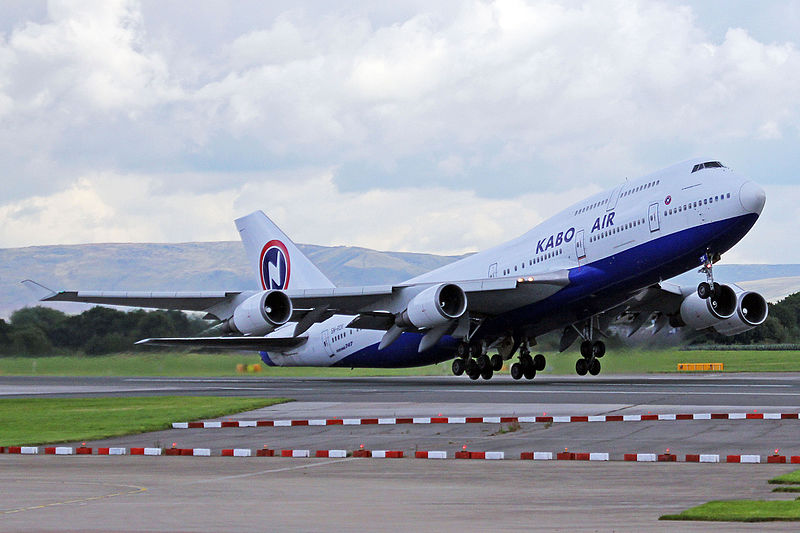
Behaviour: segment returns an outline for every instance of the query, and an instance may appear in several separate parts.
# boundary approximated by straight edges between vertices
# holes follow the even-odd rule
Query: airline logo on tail
[[[271,240],[264,245],[260,254],[261,276],[261,281],[262,287],[266,290],[277,289],[282,290],[286,290],[289,284],[291,269],[289,254],[285,245],[280,240]]]

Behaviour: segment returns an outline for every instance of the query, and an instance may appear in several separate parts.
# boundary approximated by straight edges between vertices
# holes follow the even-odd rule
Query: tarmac
[[[795,531],[796,523],[724,524],[658,521],[658,517],[715,499],[793,499],[791,494],[771,493],[770,478],[795,469],[796,465],[755,464],[637,463],[619,461],[624,453],[719,453],[800,454],[800,420],[677,420],[651,421],[496,424],[430,424],[192,429],[178,429],[90,442],[89,446],[141,446],[225,448],[324,449],[376,449],[443,450],[506,451],[506,461],[394,459],[317,459],[214,457],[0,456],[0,531],[395,531],[401,529],[449,531],[523,530],[546,531]],[[600,415],[615,414],[800,411],[800,375],[719,375],[705,376],[614,376],[591,380],[553,376],[531,384],[504,380],[476,383],[457,378],[232,379],[118,378],[0,378],[0,397],[184,394],[221,394],[295,397],[300,400],[224,419],[287,419],[351,417]],[[611,462],[539,461],[509,460],[523,451],[563,451],[610,453]]]

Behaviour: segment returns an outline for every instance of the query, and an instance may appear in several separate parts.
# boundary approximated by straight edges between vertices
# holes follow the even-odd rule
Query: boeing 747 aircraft
[[[397,285],[337,288],[262,211],[257,211],[235,221],[260,285],[259,291],[182,293],[63,291],[46,296],[43,301],[65,301],[206,312],[206,318],[220,320],[221,337],[144,339],[140,344],[257,350],[266,364],[283,366],[411,367],[451,360],[454,374],[489,379],[517,354],[509,372],[514,379],[532,378],[547,365],[543,354],[530,354],[538,335],[561,330],[561,352],[581,338],[580,355],[575,366],[578,375],[598,375],[605,352],[604,335],[610,324],[622,319],[632,332],[649,322],[656,332],[664,327],[712,328],[725,335],[741,333],[766,321],[768,304],[760,294],[713,280],[713,264],[752,229],[765,204],[764,189],[717,161],[701,159],[675,165],[579,201],[519,237]],[[682,287],[663,281],[697,267],[701,275],[697,286]]]

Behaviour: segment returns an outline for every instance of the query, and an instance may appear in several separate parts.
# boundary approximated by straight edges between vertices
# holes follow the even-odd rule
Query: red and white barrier
[[[416,451],[414,457],[420,459],[447,459],[447,451]]]
[[[317,450],[314,457],[321,458],[346,458],[347,454],[346,450]]]
[[[244,420],[222,421],[176,422],[172,424],[173,429],[194,429],[199,428],[212,429],[232,427],[285,427],[341,425],[384,425],[407,424],[457,424],[480,423],[494,424],[509,423],[566,423],[587,422],[591,423],[604,422],[659,421],[720,420],[797,420],[800,413],[703,413],[681,414],[649,414],[607,415],[533,416],[514,416],[504,417],[500,416],[482,417],[420,417],[398,418],[393,417],[381,418],[302,419],[292,420]]]
[[[623,454],[624,461],[649,462],[656,462],[657,458],[656,459],[656,454],[650,453],[637,453],[635,454]]]
[[[288,450],[281,450],[281,457],[304,458],[310,457],[310,450],[290,449]]]
[[[760,455],[729,455],[725,458],[727,463],[760,463],[761,459]]]
[[[376,458],[403,458],[405,454],[401,451],[395,450],[373,450],[371,453],[371,457]]]

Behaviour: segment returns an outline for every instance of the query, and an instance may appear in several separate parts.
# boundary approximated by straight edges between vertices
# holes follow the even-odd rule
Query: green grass
[[[43,357],[0,357],[0,375],[121,376],[238,376],[236,365],[260,363],[258,354],[205,354],[174,352],[125,354],[92,357],[79,355]],[[723,362],[725,372],[751,372],[792,371],[800,366],[800,351],[696,351],[686,352],[675,349],[655,350],[626,349],[611,349],[601,361],[603,374],[649,373],[676,372],[677,364],[691,362]],[[450,361],[440,364],[408,369],[361,369],[313,367],[285,368],[262,366],[262,371],[251,376],[317,377],[416,376],[439,376],[450,375]],[[548,365],[542,375],[574,375],[574,365],[579,356],[575,350],[560,354],[546,351]]]
[[[800,486],[780,486],[782,487],[777,487],[772,490],[772,492],[798,493],[800,492]]]
[[[751,372],[794,371],[800,362],[800,351],[681,351],[676,349],[654,350],[649,351],[628,349],[616,350],[611,349],[601,361],[603,373],[647,373],[676,372],[678,363],[704,363],[719,362],[723,363],[725,372]],[[559,373],[572,373],[577,355],[566,356],[569,368],[560,367],[563,362],[554,363],[555,370]],[[548,363],[560,358],[556,356],[548,359]],[[562,360],[566,354],[562,354]]]
[[[375,376],[398,375],[445,375],[450,373],[450,363],[407,369],[363,369],[302,367],[282,368],[265,366],[256,354],[203,354],[177,352],[173,353],[122,354],[101,356],[84,356],[80,355],[41,357],[0,357],[0,375],[49,375],[72,376],[238,376],[237,364],[250,365],[260,363],[262,372],[244,375],[258,377],[284,376],[288,377],[309,376]]]
[[[232,397],[151,397],[129,398],[53,399],[40,398],[32,399],[0,399],[0,446],[19,445],[34,445],[64,442],[93,440],[117,436],[167,429],[172,422],[211,418],[254,409],[289,401],[284,399],[237,398]]]
[[[796,500],[784,501],[760,501],[743,500],[739,501],[714,501],[703,504],[674,515],[664,515],[659,518],[663,520],[684,520],[717,521],[758,522],[771,521],[800,521],[800,501]]]
[[[768,483],[773,484],[800,484],[800,469],[792,472],[785,474],[769,480]]]

